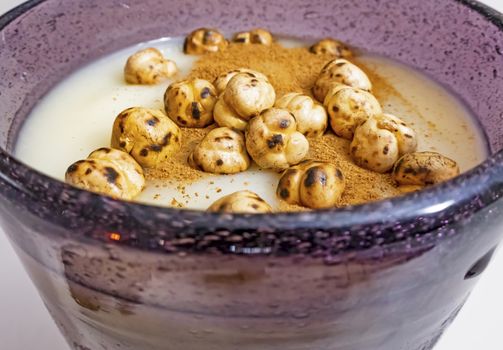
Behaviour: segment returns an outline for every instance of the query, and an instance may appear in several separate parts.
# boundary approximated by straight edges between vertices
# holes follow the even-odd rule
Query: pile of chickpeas
[[[347,46],[337,40],[323,39],[309,49],[314,54],[329,54],[335,57],[322,70],[312,90],[314,98],[298,92],[292,92],[278,98],[274,88],[264,74],[247,68],[236,69],[218,76],[214,82],[201,79],[182,80],[169,85],[164,97],[165,112],[139,107],[127,109],[118,115],[113,126],[111,148],[103,148],[94,152],[86,159],[73,164],[67,169],[66,180],[75,186],[121,199],[132,200],[145,188],[144,168],[162,168],[166,160],[179,151],[183,141],[180,128],[205,128],[212,124],[216,125],[195,148],[187,161],[190,166],[204,172],[216,174],[233,174],[246,171],[254,161],[260,168],[283,172],[277,188],[277,197],[288,203],[315,209],[333,208],[345,192],[345,176],[335,163],[307,159],[310,145],[308,139],[323,136],[329,125],[336,135],[351,141],[350,150],[351,157],[358,166],[380,173],[392,172],[393,177],[404,192],[416,191],[459,175],[459,168],[456,162],[436,152],[417,152],[417,137],[415,131],[398,117],[384,113],[379,102],[372,94],[372,84],[365,72],[348,60],[353,54]],[[151,48],[137,52],[129,58],[124,71],[126,83],[152,85],[173,77],[178,71],[176,63],[168,59],[157,49]],[[273,212],[271,206],[253,192],[241,191],[217,200],[208,210],[216,212],[261,213]],[[215,29],[202,28],[193,32],[185,39],[184,50],[186,54],[200,55],[225,49],[229,42]],[[274,42],[273,36],[263,28],[235,34],[232,42],[245,44],[270,45]]]

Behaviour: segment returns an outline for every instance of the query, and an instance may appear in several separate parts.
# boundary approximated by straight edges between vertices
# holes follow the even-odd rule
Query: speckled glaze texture
[[[291,1],[216,1],[38,0],[29,2],[0,19],[0,147],[0,221],[53,316],[73,349],[212,350],[430,350],[457,314],[502,238],[503,149],[503,16],[475,2],[447,0]],[[413,195],[358,207],[308,213],[254,216],[216,214],[151,207],[118,201],[75,189],[37,173],[9,156],[22,123],[39,99],[65,75],[92,60],[134,43],[166,36],[181,36],[200,26],[213,26],[228,32],[263,26],[276,33],[310,39],[334,36],[366,50],[387,56],[423,71],[458,94],[473,112],[487,135],[491,156],[484,164],[450,182]],[[110,233],[120,233],[121,241],[111,242]]]

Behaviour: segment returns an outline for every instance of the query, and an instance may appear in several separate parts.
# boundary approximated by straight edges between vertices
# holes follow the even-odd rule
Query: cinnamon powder
[[[204,55],[196,63],[187,78],[201,78],[213,82],[219,75],[238,68],[247,68],[259,71],[267,76],[274,87],[278,98],[287,93],[294,92],[300,92],[312,96],[311,89],[324,65],[334,57],[321,55],[313,55],[305,48],[286,48],[278,44],[270,46],[254,45],[230,44],[228,48],[222,51]],[[389,174],[380,174],[358,167],[351,159],[349,152],[350,141],[340,138],[328,131],[323,137],[310,139],[310,149],[309,158],[331,162],[337,165],[344,174],[346,179],[346,190],[339,203],[339,207],[360,204],[400,195],[400,192]],[[149,170],[146,177],[157,179],[169,179],[181,183],[189,184],[203,177],[205,173],[191,168],[187,163],[187,158],[194,148],[212,128],[204,129],[190,129],[182,128],[182,136],[183,144],[182,148],[163,170]],[[309,209],[281,202],[279,211],[304,211]],[[379,86],[384,87],[386,82],[380,81]],[[374,80],[379,80],[378,76],[373,75]]]
[[[272,46],[256,45],[230,44],[226,50],[205,55],[197,61],[188,78],[201,78],[213,82],[219,75],[238,68],[249,68],[260,72],[266,75],[271,83],[275,88],[278,97],[290,92],[302,92],[311,96],[311,89],[324,65],[333,57],[329,56],[319,56],[312,54],[305,48],[286,48],[278,44],[273,44]]]
[[[213,127],[210,127],[203,129],[181,128],[181,134],[182,144],[181,149],[177,152],[168,160],[164,163],[162,168],[156,169],[145,169],[145,175],[148,180],[169,180],[173,184],[190,184],[203,177],[207,174],[189,166],[187,160],[189,156],[197,145],[201,142],[204,137]]]

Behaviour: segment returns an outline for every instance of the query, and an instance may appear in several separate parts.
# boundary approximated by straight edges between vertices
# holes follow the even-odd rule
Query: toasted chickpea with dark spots
[[[205,172],[217,174],[232,174],[242,172],[248,169],[250,165],[250,159],[246,151],[244,135],[240,132],[231,129],[226,127],[222,127],[213,130],[209,132],[189,157],[189,164],[194,168],[203,170]]]
[[[142,166],[146,168],[159,168],[176,152],[181,148],[181,133],[179,127],[160,111],[151,109],[137,107],[128,109],[119,114],[115,120],[113,128],[111,144],[113,148],[119,149],[128,153]]]
[[[250,191],[240,191],[224,197],[218,200],[209,207],[207,210],[211,212],[228,213],[251,214],[272,213],[272,209],[271,206],[256,194]]]
[[[340,84],[332,87],[326,96],[324,104],[328,112],[330,119],[330,124],[336,135],[349,140],[353,139],[354,133],[357,127],[365,121],[372,117],[382,114],[382,109],[379,102],[373,95],[366,91]]]
[[[401,187],[410,188],[415,186],[420,188],[438,184],[454,178],[460,174],[460,170],[457,162],[436,152],[416,152],[405,155],[397,161],[394,167],[392,175],[395,180]]]
[[[293,165],[297,164],[307,157],[309,149],[309,142],[303,134],[297,131],[297,124],[294,116],[286,110],[277,108],[271,108],[251,120],[246,129],[246,145],[248,152],[254,161],[263,169],[270,169],[279,171],[284,170]]]
[[[222,34],[218,30],[210,28],[201,28],[196,30],[189,34],[185,40],[184,47],[184,53],[194,55],[199,55],[212,52],[216,52],[226,48],[228,46],[228,42]]]
[[[218,76],[215,80],[214,85],[217,91],[218,95],[222,94],[225,90],[228,84],[233,77],[240,73],[249,73],[250,77],[264,80],[268,82],[268,78],[263,74],[259,72],[250,69],[244,68],[239,68],[234,70],[224,73]]]
[[[138,196],[145,186],[145,180],[142,168],[129,154],[119,150],[107,148],[101,148],[90,154],[87,159],[79,161],[71,165],[68,169],[65,176],[66,182],[72,185],[82,189],[101,194],[110,196],[118,199],[131,200]]]
[[[352,52],[348,46],[342,42],[331,38],[328,38],[321,40],[310,47],[309,51],[314,54],[319,55],[331,55],[337,58],[349,58],[353,56]]]
[[[353,140],[350,146],[350,153],[356,164],[366,169],[381,173],[385,173],[391,170],[398,159],[405,154],[415,152],[417,148],[417,140],[416,133],[401,120],[393,115],[385,114],[369,118],[356,129]]]
[[[165,109],[168,117],[181,127],[194,128],[204,128],[214,122],[213,115],[214,108],[217,98],[217,93],[214,86],[209,81],[201,79],[191,79],[174,83],[169,86],[164,97]]]
[[[275,90],[268,80],[254,74],[249,72],[236,74],[228,83],[223,94],[219,98],[215,106],[214,113],[215,122],[220,126],[224,126],[243,131],[250,119],[258,115],[263,111],[273,106],[275,102],[276,96]]]
[[[298,165],[286,170],[280,180],[277,190],[277,197],[290,204],[299,205],[313,209],[325,209],[334,207],[341,198],[346,186],[343,173],[332,163],[309,160],[303,162]]]
[[[323,103],[330,89],[335,85],[341,84],[370,92],[372,89],[372,84],[364,71],[352,63],[345,59],[335,59],[326,64],[322,70],[313,88],[313,94],[317,100]]]
[[[258,28],[247,32],[241,32],[236,34],[233,39],[233,42],[237,43],[248,44],[258,44],[270,46],[274,40],[272,34],[268,31],[264,29]]]
[[[298,131],[308,137],[315,137],[322,136],[327,128],[328,120],[326,111],[324,107],[309,96],[298,93],[289,93],[277,100],[275,106],[278,108],[286,109],[292,113],[296,119]]]
[[[149,48],[142,50],[129,57],[124,70],[125,79],[128,84],[152,85],[160,83],[175,75],[179,71],[175,62],[165,58],[161,52],[154,48]]]

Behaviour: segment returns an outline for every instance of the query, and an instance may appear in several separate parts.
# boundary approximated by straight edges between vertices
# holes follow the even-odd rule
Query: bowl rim
[[[243,227],[249,229],[264,227],[264,222],[271,224],[272,228],[281,229],[294,219],[300,219],[294,227],[301,229],[308,229],[320,227],[338,229],[356,225],[360,226],[379,224],[386,222],[409,220],[422,215],[436,214],[452,208],[461,202],[466,202],[482,192],[497,189],[503,192],[503,150],[499,150],[473,169],[445,183],[408,195],[358,205],[299,213],[247,214],[225,214],[211,213],[199,210],[181,209],[125,201],[79,189],[44,174],[23,163],[0,146],[0,180],[23,193],[30,193],[36,185],[45,184],[58,190],[53,192],[53,198],[63,193],[69,198],[77,198],[105,206],[109,205],[126,212],[144,212],[151,215],[168,214],[183,221],[185,216],[190,221],[197,217],[199,224],[215,221],[225,215],[225,223],[230,226]],[[503,14],[492,8],[475,0],[452,0],[478,12],[487,20],[503,31]],[[14,8],[0,17],[0,31],[4,30],[10,23],[38,5],[49,0],[30,0]],[[501,169],[500,176],[490,176],[496,166]],[[451,194],[455,189],[460,195],[453,199]],[[60,198],[59,203],[64,207],[65,201]],[[26,178],[34,179],[32,183],[26,182]],[[23,173],[27,176],[18,176]],[[480,181],[483,176],[485,181]]]

